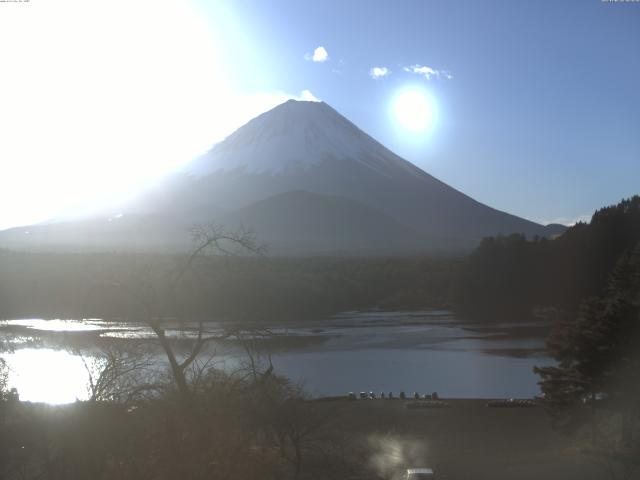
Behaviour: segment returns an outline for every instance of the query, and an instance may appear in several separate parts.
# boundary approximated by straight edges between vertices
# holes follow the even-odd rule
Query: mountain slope
[[[114,214],[101,214],[65,222],[0,232],[0,247],[106,248],[189,248],[187,226],[213,221],[252,228],[278,252],[295,254],[386,252],[402,253],[430,250],[472,248],[484,236],[515,233],[545,236],[556,235],[564,229],[558,226],[546,227],[489,207],[452,188],[390,151],[325,103],[292,100],[256,117],[185,168],[126,204],[114,208],[114,212],[124,213],[124,221],[104,224]]]
[[[61,222],[57,222],[14,228],[0,232],[0,248],[7,248],[19,250],[50,251],[82,251],[91,252],[108,250],[129,251],[149,251],[160,252],[183,251],[190,246],[191,239],[188,229],[189,225],[174,217],[157,215],[119,215],[113,216]]]
[[[240,171],[250,174],[265,173],[275,175],[289,174],[317,166],[328,160],[347,160],[354,161],[383,175],[391,177],[398,174],[398,170],[418,176],[424,173],[412,164],[392,153],[324,102],[299,101],[289,100],[252,120],[214,147],[206,154],[189,165],[188,171],[197,175],[204,175],[218,171]]]
[[[484,236],[517,232],[532,235],[547,235],[545,227],[486,206],[450,187],[393,153],[354,125],[325,103],[289,101],[252,120],[188,167],[188,171],[196,176],[190,198],[225,208],[243,206],[275,194],[293,190],[300,190],[352,198],[381,211],[427,236],[454,237],[479,239]]]
[[[336,254],[356,251],[360,254],[406,252],[419,252],[427,246],[427,240],[414,231],[390,217],[360,203],[355,200],[342,197],[324,195],[302,191],[293,191],[273,196],[242,208],[223,217],[223,224],[233,227],[250,226],[258,238],[269,245],[271,253],[282,254],[293,254],[312,251],[316,253]]]

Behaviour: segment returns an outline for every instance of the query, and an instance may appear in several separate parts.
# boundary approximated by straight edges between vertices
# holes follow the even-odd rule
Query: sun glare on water
[[[86,399],[88,395],[88,388],[89,375],[81,358],[64,350],[25,348],[4,355],[10,369],[9,386],[17,389],[21,400],[25,401],[40,402],[51,404],[63,404]]]

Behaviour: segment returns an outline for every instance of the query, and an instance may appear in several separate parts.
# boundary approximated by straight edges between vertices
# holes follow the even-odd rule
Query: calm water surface
[[[500,397],[531,397],[539,394],[536,377],[532,371],[534,365],[548,365],[553,362],[544,353],[544,324],[524,323],[479,325],[460,322],[449,312],[432,310],[417,312],[349,312],[328,319],[272,329],[274,336],[268,347],[276,372],[303,384],[307,391],[315,395],[337,395],[351,391],[436,392],[445,397],[487,398]],[[93,319],[81,320],[61,320],[24,319],[3,321],[0,327],[0,333],[6,344],[13,345],[13,351],[3,355],[10,367],[10,385],[17,388],[22,400],[64,403],[86,398],[88,377],[85,351],[85,361],[66,347],[76,338],[109,338],[127,341],[153,340],[153,333],[143,325]],[[235,345],[213,345],[219,358],[221,368],[236,368],[243,360],[242,350]],[[168,336],[188,339],[191,334],[188,329],[168,328]],[[212,322],[206,326],[213,332],[221,327]]]

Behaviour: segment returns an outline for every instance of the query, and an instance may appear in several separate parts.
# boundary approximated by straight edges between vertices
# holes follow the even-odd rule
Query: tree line
[[[526,239],[522,234],[485,239],[463,264],[456,285],[456,306],[463,314],[495,319],[505,316],[527,318],[539,307],[550,307],[553,314],[547,348],[557,365],[533,369],[539,375],[543,401],[555,428],[572,436],[581,452],[607,472],[612,479],[632,479],[640,469],[640,195],[596,211],[589,223],[578,223],[556,239]]]
[[[624,253],[615,266],[601,295],[588,298],[581,302],[578,312],[573,315],[562,315],[557,319],[547,340],[548,351],[558,361],[556,366],[533,369],[541,378],[540,383],[546,405],[556,428],[575,436],[584,453],[606,468],[613,478],[631,478],[640,468],[640,242],[635,248]]]
[[[284,322],[327,317],[342,311],[373,308],[392,309],[408,309],[450,306],[453,280],[458,263],[457,259],[425,257],[371,258],[293,258],[271,257],[267,254],[262,256],[213,256],[198,279],[192,276],[183,279],[172,301],[177,303],[172,307],[192,319],[221,319],[233,321]],[[134,253],[55,254],[0,251],[0,318],[94,318],[138,320],[144,315],[139,304],[116,287],[121,282],[155,284],[164,281],[167,272],[179,264],[184,256]]]
[[[530,316],[535,307],[544,306],[567,312],[576,312],[584,299],[602,294],[607,286],[608,279],[619,259],[640,242],[640,196],[635,196],[619,203],[596,211],[589,223],[579,222],[556,239],[538,238],[528,239],[520,234],[485,238],[474,252],[463,262],[456,282],[454,300],[457,309],[463,314],[477,317]]]

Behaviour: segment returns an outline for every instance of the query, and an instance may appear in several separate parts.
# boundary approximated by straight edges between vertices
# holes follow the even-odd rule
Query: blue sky
[[[640,191],[640,2],[588,0],[325,1],[253,0],[141,0],[134,1],[34,0],[22,3],[0,1],[0,203],[12,206],[0,210],[0,228],[29,224],[77,211],[106,207],[189,161],[251,118],[290,98],[321,98],[389,148],[454,187],[484,203],[536,221],[568,223]],[[430,97],[428,129],[401,120],[399,105],[412,107],[414,98],[401,93],[409,90]]]
[[[326,1],[322,2],[234,0],[234,2],[198,2],[221,46],[224,63],[235,86],[243,92],[310,90],[391,149],[452,186],[489,205],[536,221],[572,220],[640,190],[640,3],[613,3],[596,0],[566,1]],[[396,127],[389,110],[397,90],[417,83],[430,91],[438,105],[438,119],[430,134],[410,133]],[[403,69],[417,65],[451,73],[452,78],[427,78]],[[305,61],[305,55],[322,45],[329,55],[325,62]],[[372,67],[386,67],[391,73],[375,80],[369,75]]]

